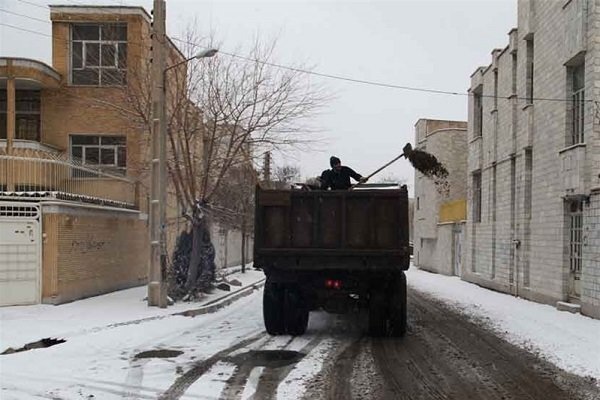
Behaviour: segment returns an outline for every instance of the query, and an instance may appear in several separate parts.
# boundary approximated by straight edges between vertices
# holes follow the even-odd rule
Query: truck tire
[[[307,328],[309,316],[309,311],[306,302],[303,300],[301,292],[297,286],[293,284],[288,284],[285,290],[285,301],[284,312],[285,330],[287,334],[294,336],[299,336],[304,334]]]
[[[283,296],[284,292],[281,284],[270,282],[268,278],[263,293],[263,316],[265,328],[270,335],[280,335],[285,334],[284,315],[284,298]]]
[[[385,336],[387,329],[387,315],[386,308],[385,297],[383,293],[376,293],[372,292],[370,296],[369,309],[369,335],[375,337],[380,337]]]
[[[405,335],[407,328],[407,296],[406,277],[404,273],[401,273],[399,277],[395,280],[396,284],[393,285],[390,304],[391,303],[389,321],[390,319],[390,336],[395,337],[402,337]]]

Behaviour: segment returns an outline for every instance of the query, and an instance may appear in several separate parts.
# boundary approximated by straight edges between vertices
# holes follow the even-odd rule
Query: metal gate
[[[582,251],[583,237],[583,201],[574,201],[569,204],[569,263],[570,267],[569,290],[569,297],[579,299],[581,292]]]
[[[453,231],[453,240],[454,246],[453,253],[454,257],[453,264],[453,271],[454,275],[461,277],[462,275],[462,245],[463,233],[462,226],[456,225]]]
[[[39,303],[41,298],[41,209],[39,204],[23,202],[0,202],[0,306],[32,304]]]

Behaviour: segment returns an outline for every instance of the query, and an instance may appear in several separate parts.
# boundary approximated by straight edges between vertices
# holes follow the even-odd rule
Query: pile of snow
[[[407,282],[410,287],[444,301],[463,312],[477,319],[485,319],[497,333],[513,344],[537,353],[566,371],[582,376],[590,376],[600,381],[600,321],[582,315],[559,311],[551,306],[537,303],[505,294],[495,292],[461,280],[457,277],[450,277],[426,272],[413,267],[407,271]]]

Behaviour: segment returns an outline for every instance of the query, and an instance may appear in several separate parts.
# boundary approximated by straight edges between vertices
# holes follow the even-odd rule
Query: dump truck
[[[406,331],[407,308],[406,303],[407,292],[405,271],[410,263],[408,205],[407,189],[405,185],[397,188],[333,191],[311,190],[268,190],[256,188],[255,208],[254,266],[264,271],[266,278],[263,296],[263,312],[265,328],[270,335],[301,335],[306,331],[310,310],[324,310],[331,313],[344,313],[362,309],[368,312],[368,329],[371,336],[402,336]]]

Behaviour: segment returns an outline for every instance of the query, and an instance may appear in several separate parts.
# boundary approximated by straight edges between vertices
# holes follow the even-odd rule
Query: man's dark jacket
[[[345,166],[342,166],[339,172],[332,169],[324,170],[321,176],[321,189],[326,190],[331,188],[333,190],[346,190],[351,187],[351,183],[350,179],[351,177],[356,180],[359,180],[363,177],[350,168]]]

